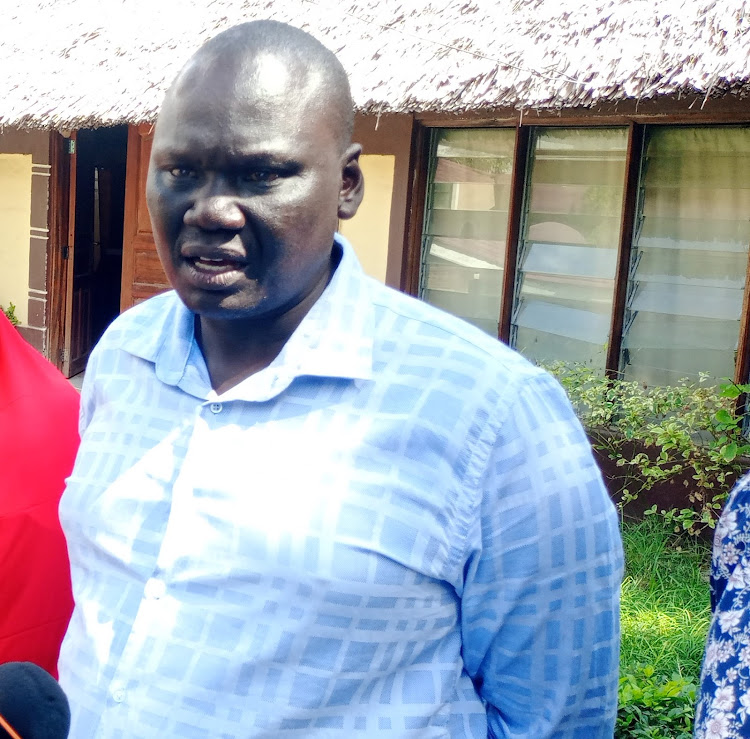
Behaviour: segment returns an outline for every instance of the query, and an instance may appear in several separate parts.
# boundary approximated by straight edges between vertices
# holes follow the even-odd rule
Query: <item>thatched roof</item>
[[[500,108],[591,107],[631,98],[642,99],[686,93],[708,96],[729,92],[744,95],[750,91],[750,4],[742,0],[39,0],[5,0],[0,30],[0,125],[65,128],[153,120],[167,84],[198,45],[224,28],[252,18],[274,18],[305,28],[337,53],[350,74],[356,105],[362,112],[444,111],[453,112]]]

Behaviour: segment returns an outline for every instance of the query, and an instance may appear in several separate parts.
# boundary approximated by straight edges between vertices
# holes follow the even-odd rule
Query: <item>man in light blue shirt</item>
[[[220,737],[502,737],[608,739],[613,734],[618,666],[618,612],[622,557],[616,517],[580,426],[559,386],[549,376],[479,330],[365,277],[349,244],[335,232],[338,220],[353,216],[364,194],[358,144],[351,144],[352,106],[346,75],[334,56],[305,33],[281,24],[257,21],[222,33],[199,50],[169,89],[156,128],[146,191],[160,257],[174,290],[140,305],[117,318],[92,354],[83,389],[80,452],[60,508],[68,542],[76,607],[61,653],[60,679],[71,701],[73,739]]]

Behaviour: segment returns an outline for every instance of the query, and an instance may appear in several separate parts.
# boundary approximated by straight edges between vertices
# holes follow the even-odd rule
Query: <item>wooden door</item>
[[[68,376],[74,376],[84,370],[90,353],[93,347],[92,324],[92,302],[94,267],[94,251],[95,245],[89,240],[79,239],[75,239],[72,259],[73,267],[71,310],[71,330],[66,336],[66,356],[69,362]]]
[[[64,255],[63,270],[64,274],[63,283],[65,287],[63,344],[62,361],[62,372],[67,377],[72,376],[71,367],[71,355],[74,291],[75,222],[76,206],[77,162],[77,132],[72,132],[68,141],[69,158],[68,163],[68,197],[67,220],[67,243],[64,249]]]
[[[76,139],[75,159],[71,161],[71,172],[75,174],[75,180],[71,182],[71,191],[75,193],[74,210],[70,216],[69,231],[73,235],[69,257],[73,278],[67,283],[69,288],[65,351],[66,363],[65,370],[70,377],[83,371],[94,344],[93,325],[93,308],[94,282],[101,253],[102,214],[109,214],[111,207],[110,188],[101,186],[107,172],[95,167],[91,140],[79,135]],[[79,149],[84,143],[88,148],[84,150]]]
[[[70,256],[72,263],[72,293],[69,299],[70,316],[66,338],[67,371],[72,376],[84,370],[94,345],[119,310],[120,254],[122,243],[122,221],[125,151],[124,130],[100,129],[78,132],[77,143],[74,225],[71,230],[75,233]]]
[[[152,141],[152,126],[148,124],[137,126],[130,126],[128,134],[124,224],[121,299],[120,309],[123,311],[154,295],[170,288],[156,251],[150,219],[145,198],[146,181]]]
[[[52,132],[50,136],[50,151],[49,236],[47,255],[47,293],[48,297],[47,314],[48,335],[47,340],[47,357],[63,372],[65,363],[65,340],[68,273],[70,265],[69,254],[70,249],[69,216],[74,206],[69,203],[75,192],[70,189],[71,163],[70,141],[58,133]]]

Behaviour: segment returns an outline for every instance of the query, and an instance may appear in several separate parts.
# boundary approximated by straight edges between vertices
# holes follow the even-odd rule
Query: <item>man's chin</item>
[[[178,295],[187,308],[198,316],[212,320],[238,320],[259,318],[266,314],[270,307],[265,295],[242,295],[221,293],[217,291],[210,292],[189,290],[184,292],[177,289]]]

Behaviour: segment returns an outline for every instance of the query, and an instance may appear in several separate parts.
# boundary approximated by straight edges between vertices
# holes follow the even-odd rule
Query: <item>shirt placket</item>
[[[170,491],[165,489],[164,497],[170,499],[169,515],[151,576],[146,580],[136,616],[107,693],[107,706],[101,721],[103,736],[120,739],[114,727],[138,726],[137,714],[141,707],[134,692],[132,677],[136,669],[141,669],[159,645],[169,642],[169,635],[163,634],[163,628],[173,615],[180,616],[175,601],[170,598],[168,583],[172,574],[174,564],[185,551],[185,536],[179,536],[180,523],[193,492],[189,484],[191,466],[195,464],[196,452],[201,446],[201,439],[207,430],[202,418],[205,414],[218,415],[224,410],[224,404],[217,402],[206,403],[196,405],[191,433],[184,456],[174,458],[171,478],[174,482]],[[158,671],[158,665],[154,665],[154,672]]]

